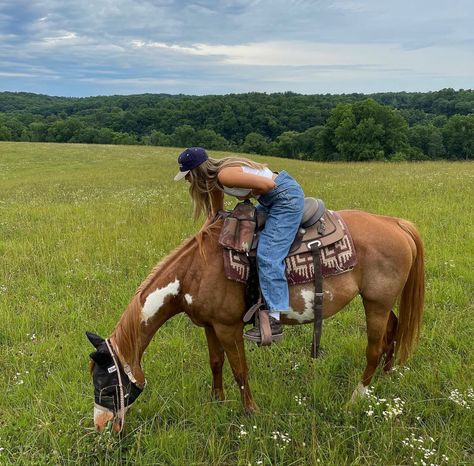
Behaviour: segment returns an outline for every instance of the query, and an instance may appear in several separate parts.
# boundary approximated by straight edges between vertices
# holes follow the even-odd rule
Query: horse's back
[[[358,268],[362,270],[360,287],[362,295],[370,299],[375,295],[380,296],[382,289],[386,287],[386,292],[391,295],[396,294],[403,288],[417,253],[414,237],[420,238],[415,226],[409,221],[401,218],[379,215],[357,210],[343,210],[338,212],[345,221],[352,236],[357,255]]]
[[[402,218],[380,215],[358,210],[342,210],[338,212],[346,223],[357,248],[357,243],[360,247],[364,246],[377,247],[381,247],[386,251],[390,246],[407,247],[412,250],[411,244],[414,243],[408,230],[417,232],[415,225],[408,220]]]

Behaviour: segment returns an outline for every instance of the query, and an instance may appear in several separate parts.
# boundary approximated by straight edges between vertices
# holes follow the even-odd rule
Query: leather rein
[[[118,402],[119,406],[118,407],[117,414],[119,418],[120,424],[120,430],[122,430],[124,426],[125,422],[126,406],[125,402],[124,387],[121,374],[120,367],[122,367],[129,380],[138,387],[139,387],[142,391],[146,384],[146,379],[143,384],[138,383],[133,374],[128,364],[125,364],[122,366],[116,352],[114,351],[112,343],[108,337],[105,342],[110,353],[112,357],[114,364],[117,369],[117,374],[119,391]]]

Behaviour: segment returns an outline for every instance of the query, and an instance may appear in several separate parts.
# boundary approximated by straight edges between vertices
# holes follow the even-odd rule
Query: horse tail
[[[404,364],[412,352],[418,340],[419,336],[424,304],[425,284],[424,255],[424,249],[421,237],[415,226],[411,223],[406,221],[399,221],[398,224],[405,232],[409,234],[415,245],[414,257],[408,277],[404,287],[402,291],[399,303],[399,322],[397,327],[396,344],[396,352],[400,364]]]

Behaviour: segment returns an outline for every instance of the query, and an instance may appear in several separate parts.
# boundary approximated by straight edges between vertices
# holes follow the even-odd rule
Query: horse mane
[[[188,246],[193,246],[195,241],[197,241],[196,235],[186,239],[184,242],[179,245],[167,255],[156,265],[155,265],[151,271],[145,279],[139,286],[136,291],[134,297],[138,295],[141,296],[142,294],[154,281],[159,272],[166,268],[171,262],[176,260],[180,255],[188,252]]]
[[[194,245],[195,242],[202,258],[206,261],[206,253],[204,248],[205,238],[208,237],[212,240],[217,237],[217,233],[221,230],[223,221],[218,220],[211,224],[205,229],[200,231],[196,234],[186,239],[183,243],[179,245],[159,262],[152,270],[136,291],[135,295],[141,295],[154,281],[159,272],[167,267],[169,263],[177,260],[182,252],[183,254],[189,253],[188,246],[190,250]]]
[[[141,314],[144,301],[144,294],[149,287],[154,283],[158,275],[164,270],[173,262],[178,260],[184,255],[189,253],[193,248],[197,247],[201,257],[206,261],[206,248],[205,250],[206,239],[209,238],[210,242],[217,241],[217,237],[222,227],[222,221],[218,220],[205,229],[188,238],[160,261],[152,270],[136,291],[131,301],[122,315],[115,328],[111,336],[124,361],[133,367],[139,364],[139,360],[140,356],[138,352],[141,346],[140,341]]]
[[[223,220],[219,218],[205,229],[200,231],[199,233],[194,236],[198,244],[199,253],[206,263],[206,252],[204,248],[205,239],[207,236],[212,244],[213,241],[217,241],[217,237],[221,230],[223,224]]]

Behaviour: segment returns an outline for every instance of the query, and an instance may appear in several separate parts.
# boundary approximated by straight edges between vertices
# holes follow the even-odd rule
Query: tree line
[[[436,92],[420,93],[399,92],[395,93],[326,95],[303,95],[289,92],[271,94],[257,93],[199,96],[152,94],[124,96],[105,96],[81,98],[54,97],[36,94],[4,92],[0,94],[0,140],[11,141],[58,142],[111,144],[139,144],[180,147],[198,145],[209,149],[245,152],[311,160],[328,161],[460,159],[474,159],[474,91],[445,89]]]

